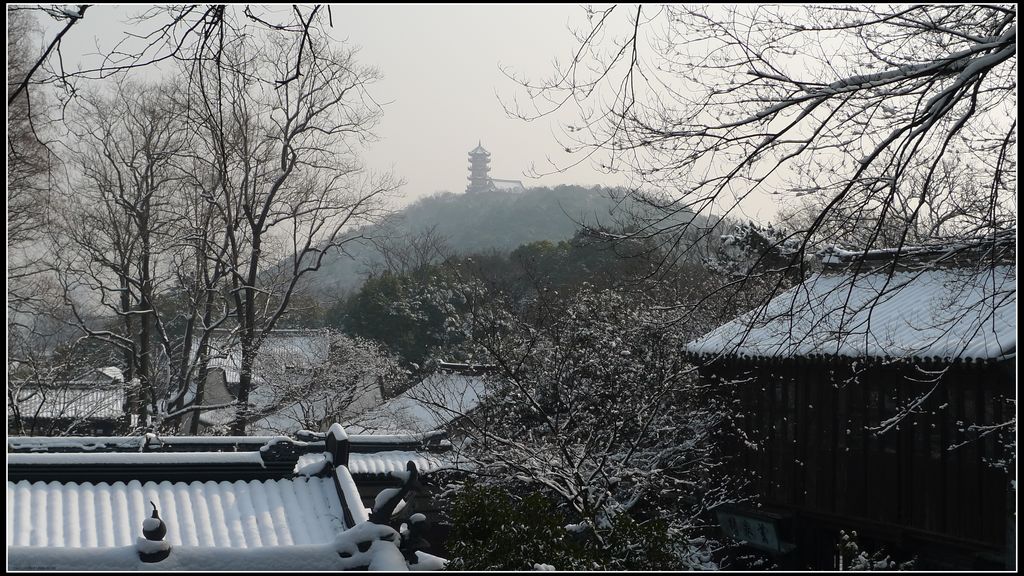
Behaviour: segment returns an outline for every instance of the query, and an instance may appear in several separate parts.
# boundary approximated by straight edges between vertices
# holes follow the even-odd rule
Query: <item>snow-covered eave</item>
[[[200,571],[225,570],[342,570],[354,568],[326,545],[302,545],[298,546],[270,546],[256,549],[209,547],[174,546],[168,558],[160,562],[148,563],[141,561],[134,546],[102,548],[73,548],[8,546],[8,570],[105,571],[143,571],[195,570]]]
[[[324,433],[301,431],[296,439],[282,436],[152,436],[147,440],[147,436],[123,437],[65,437],[9,436],[7,440],[8,452],[34,453],[71,451],[80,452],[126,452],[135,454],[144,453],[209,451],[213,448],[224,450],[234,447],[238,451],[252,451],[262,447],[284,442],[294,447],[312,452],[324,450]],[[416,450],[431,444],[443,443],[444,432],[383,435],[350,434],[349,439],[354,453],[371,450],[375,452],[385,449],[400,450]]]
[[[247,451],[243,452],[99,452],[73,453],[8,453],[7,458],[8,465],[37,465],[41,466],[64,465],[84,465],[107,464],[124,466],[139,465],[242,464],[257,464],[262,466],[264,462],[260,451]]]
[[[162,571],[194,570],[203,572],[248,570],[269,571],[329,571],[366,570],[407,571],[409,567],[395,543],[397,536],[393,529],[364,522],[338,535],[333,543],[248,548],[173,546],[167,558],[159,562],[147,563],[142,561],[135,546],[92,548],[8,546],[8,570],[109,571],[134,571],[139,570]],[[359,550],[365,541],[371,543],[367,549]]]
[[[828,245],[815,254],[826,267],[834,270],[847,268],[861,264],[890,262],[894,260],[906,259],[905,264],[913,264],[938,265],[947,260],[955,261],[957,257],[984,254],[997,247],[1004,250],[997,254],[999,261],[1008,264],[1013,263],[1016,245],[1016,229],[1002,231],[989,238],[974,238],[938,244],[910,245],[899,247],[863,249],[848,249],[835,245]],[[921,262],[922,257],[931,257],[929,261]]]
[[[922,356],[896,356],[853,354],[843,352],[837,353],[760,354],[745,352],[713,350],[687,347],[684,354],[693,362],[704,366],[716,362],[771,362],[775,363],[787,361],[800,362],[866,362],[876,364],[915,364],[944,365],[956,363],[965,364],[991,364],[1015,359],[1015,346],[993,357],[968,357],[964,356],[954,357]]]

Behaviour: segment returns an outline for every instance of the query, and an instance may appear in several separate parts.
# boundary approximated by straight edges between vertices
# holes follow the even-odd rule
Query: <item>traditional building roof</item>
[[[455,371],[443,370],[432,374],[416,385],[381,405],[354,418],[351,429],[365,434],[416,434],[445,429],[455,420],[475,409],[479,404],[485,392],[485,386],[482,373],[469,370],[460,373]]]
[[[254,381],[259,384],[284,372],[304,373],[326,362],[330,349],[330,343],[327,330],[275,330],[268,335],[260,348],[253,374]],[[211,342],[211,355],[208,368],[223,370],[227,384],[238,384],[241,365],[241,351],[236,340],[222,337],[218,337]],[[192,352],[193,356],[198,353],[195,346]]]
[[[837,273],[826,270],[776,297],[764,305],[743,315],[687,345],[689,352],[705,355],[737,355],[779,357],[826,355],[853,357],[1000,359],[1014,353],[1016,344],[1016,267],[1011,265],[976,268],[929,268],[893,271],[889,265],[855,267],[846,265]]]
[[[513,180],[497,179],[491,178],[491,184],[495,190],[506,192],[520,192],[525,190],[524,184],[519,180]]]
[[[456,468],[456,464],[448,453],[432,453],[421,451],[395,450],[388,450],[379,452],[365,453],[351,453],[349,459],[348,468],[353,477],[363,479],[388,477],[406,470],[408,462],[414,462],[421,473],[428,474],[436,471]],[[296,465],[296,471],[314,469],[316,465],[325,461],[324,454],[308,454],[300,457]]]
[[[23,418],[42,418],[58,420],[113,420],[125,415],[124,408],[126,397],[126,392],[123,386],[107,386],[108,382],[98,382],[94,383],[79,381],[56,384],[52,386],[35,386],[27,385],[19,387],[15,390],[15,406],[8,406],[9,411],[16,407]]]
[[[257,438],[146,437],[138,438],[8,438],[8,500],[7,540],[9,569],[104,570],[322,570],[379,569],[390,570],[443,568],[443,560],[415,550],[388,524],[393,508],[374,506],[374,519],[365,507],[350,467],[372,469],[355,475],[374,479],[386,473],[408,493],[418,476],[417,463],[431,463],[414,451],[382,450],[396,454],[354,456],[352,450],[367,450],[367,446],[354,445],[341,427],[335,424],[326,435],[306,434],[309,441],[275,437],[260,446]],[[408,446],[410,438],[375,439],[368,445],[376,449]],[[322,463],[314,470],[298,466],[302,456],[318,456]],[[399,457],[409,457],[398,471],[392,461]]]
[[[258,352],[253,370],[253,386],[249,393],[249,402],[261,416],[250,422],[248,429],[257,433],[279,433],[314,424],[306,423],[313,415],[329,418],[349,418],[352,414],[378,404],[381,399],[381,391],[376,380],[369,379],[357,384],[351,404],[340,414],[328,414],[312,405],[322,406],[326,403],[319,401],[330,392],[321,388],[316,396],[302,394],[297,402],[295,392],[310,382],[315,369],[327,365],[331,347],[330,331],[321,329],[275,330],[268,335]],[[236,341],[221,336],[211,343],[211,356],[209,367],[211,374],[223,373],[223,390],[219,381],[208,379],[205,398],[207,404],[222,405],[236,399],[240,380],[241,351]],[[225,428],[236,418],[236,407],[230,406],[200,412],[200,423],[210,427]],[[195,394],[194,383],[185,401],[191,401]]]
[[[117,367],[106,367],[92,370],[79,379],[43,382],[25,380],[12,380],[8,382],[9,395],[8,416],[14,416],[15,410],[22,419],[82,422],[113,421],[124,416],[127,396],[122,372]]]
[[[470,155],[485,155],[489,156],[491,154],[487,150],[483,148],[480,142],[478,142],[478,146],[469,152]]]
[[[7,482],[7,499],[10,518],[7,533],[7,546],[102,548],[133,545],[152,509],[149,503],[154,503],[167,526],[166,540],[173,546],[251,548],[265,546],[319,544],[330,542],[345,529],[339,497],[331,478],[311,478],[218,482],[140,482],[136,480],[111,483]]]

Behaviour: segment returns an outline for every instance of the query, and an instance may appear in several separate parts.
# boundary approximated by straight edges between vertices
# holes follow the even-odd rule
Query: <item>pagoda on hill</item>
[[[474,193],[494,191],[520,192],[526,189],[520,180],[508,180],[494,179],[489,176],[489,164],[491,154],[478,142],[478,146],[469,153],[469,183],[466,190],[467,193]]]
[[[483,192],[491,189],[491,184],[489,174],[490,153],[478,142],[478,146],[469,153],[469,167],[470,173],[468,178],[469,183],[465,192],[469,193]]]

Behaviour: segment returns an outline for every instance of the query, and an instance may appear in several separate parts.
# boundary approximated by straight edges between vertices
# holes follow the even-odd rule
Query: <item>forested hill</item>
[[[399,212],[387,227],[377,226],[364,230],[365,235],[382,238],[418,234],[433,228],[435,234],[443,240],[450,251],[459,254],[512,250],[522,244],[538,240],[561,240],[570,238],[579,227],[578,222],[613,224],[612,210],[617,206],[610,189],[598,187],[588,188],[570,185],[532,188],[522,192],[497,192],[469,194],[441,193],[419,200]],[[321,269],[311,280],[312,292],[318,300],[330,299],[358,286],[370,268],[381,260],[380,252],[368,243],[348,246],[349,255],[330,254]]]

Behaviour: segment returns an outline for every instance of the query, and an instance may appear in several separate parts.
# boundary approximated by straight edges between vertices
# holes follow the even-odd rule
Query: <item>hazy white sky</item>
[[[584,10],[578,4],[533,5],[332,5],[333,37],[360,46],[358,61],[379,67],[385,78],[370,89],[374,97],[384,105],[384,117],[377,131],[379,138],[363,156],[369,168],[379,170],[391,169],[408,183],[402,188],[403,203],[442,190],[461,192],[467,187],[467,153],[480,141],[492,154],[491,177],[523,180],[527,186],[551,186],[564,183],[614,185],[625,181],[599,172],[588,162],[564,172],[533,180],[525,175],[531,165],[550,172],[550,160],[566,166],[575,160],[557,145],[554,134],[559,130],[556,119],[527,122],[507,117],[497,97],[509,99],[517,92],[515,83],[501,72],[499,64],[535,79],[552,74],[554,58],[567,59],[577,45],[568,28],[585,22]],[[91,6],[82,22],[73,27],[62,42],[66,66],[75,67],[78,59],[97,52],[97,45],[106,52],[128,27],[124,19],[140,12],[140,8],[114,5]],[[49,41],[59,28],[55,21],[42,22],[45,41]]]
[[[556,143],[553,133],[559,129],[555,121],[545,119],[529,123],[507,117],[497,98],[511,99],[517,86],[500,71],[499,64],[534,77],[551,75],[553,58],[567,59],[577,44],[566,26],[586,21],[579,5],[484,5],[334,6],[335,27],[361,48],[360,60],[380,67],[385,76],[374,93],[388,103],[379,133],[382,139],[366,156],[371,166],[384,167],[393,164],[396,172],[408,179],[406,194],[414,196],[441,190],[461,191],[466,187],[467,153],[480,141],[492,154],[491,177],[525,180],[526,185],[588,184],[615,184],[620,182],[585,165],[535,181],[523,175],[533,163],[540,169],[549,169],[549,158],[565,166],[571,159]]]

